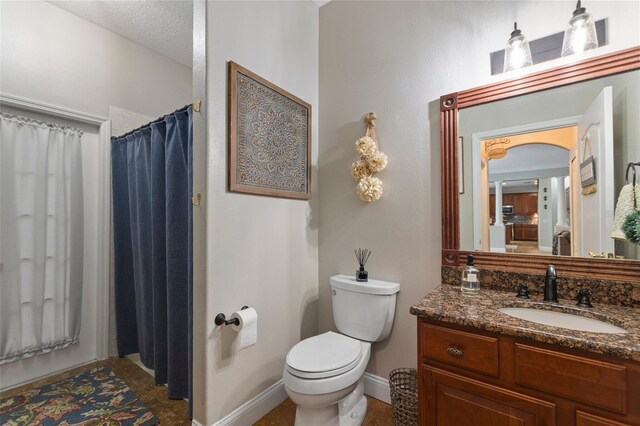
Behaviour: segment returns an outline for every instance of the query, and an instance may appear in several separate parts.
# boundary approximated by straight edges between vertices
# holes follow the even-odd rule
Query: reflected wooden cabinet
[[[537,241],[538,239],[538,225],[530,224],[524,224],[523,229],[523,240],[530,241]]]
[[[509,224],[505,225],[505,242],[507,245],[511,244],[514,236],[513,231],[513,224]]]
[[[515,195],[517,194],[504,194],[503,192],[503,205],[514,205],[515,208]]]
[[[513,195],[514,214],[519,215],[526,215],[530,216],[536,213],[538,209],[538,193],[518,193]]]
[[[519,204],[522,205],[523,210],[523,214],[528,215],[532,215],[538,212],[538,193],[527,193],[525,194],[520,194],[520,199]]]
[[[619,426],[640,425],[640,363],[603,356],[525,340],[450,324],[418,318],[419,396],[420,426],[509,426],[513,425],[532,426]]]
[[[502,203],[503,206],[513,205],[515,215],[526,215],[530,216],[538,212],[538,193],[511,193],[509,194],[503,194]],[[495,217],[495,195],[490,193],[489,200],[490,217]]]
[[[523,224],[516,223],[514,226],[514,240],[525,241],[538,241],[538,225],[534,224]]]

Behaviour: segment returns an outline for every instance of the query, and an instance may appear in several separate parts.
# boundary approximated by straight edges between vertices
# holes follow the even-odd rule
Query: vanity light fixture
[[[578,0],[575,11],[569,21],[564,34],[561,57],[563,57],[597,48],[599,45],[596,30],[595,23],[591,15],[585,11],[587,9],[581,6],[581,1]]]
[[[533,62],[529,43],[527,39],[517,27],[517,22],[514,22],[514,31],[511,33],[505,49],[504,64],[504,72],[519,69],[527,66],[531,66]]]

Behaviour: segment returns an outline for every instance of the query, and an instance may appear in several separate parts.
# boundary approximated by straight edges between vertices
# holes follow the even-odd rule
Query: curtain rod
[[[119,136],[112,136],[111,139],[119,139],[130,135],[147,127],[149,127],[153,124],[158,123],[163,121],[167,115],[173,114],[184,111],[193,106],[193,104],[188,104],[170,113],[166,114],[146,124],[139,127]]]

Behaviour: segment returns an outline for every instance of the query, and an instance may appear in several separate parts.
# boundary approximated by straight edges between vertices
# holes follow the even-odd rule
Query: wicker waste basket
[[[393,411],[393,426],[418,426],[418,391],[417,386],[418,378],[417,369],[407,368],[401,368],[392,370],[389,377],[391,400]]]

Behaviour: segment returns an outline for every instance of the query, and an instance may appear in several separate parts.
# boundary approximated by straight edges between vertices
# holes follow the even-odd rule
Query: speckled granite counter
[[[543,302],[541,296],[532,296],[530,300],[521,300],[516,298],[514,293],[482,289],[478,295],[470,296],[463,295],[457,286],[442,285],[428,294],[410,309],[410,313],[423,318],[476,328],[482,330],[577,349],[589,351],[626,359],[640,361],[640,312],[636,309],[626,307],[607,305],[596,305],[589,309],[578,308],[572,300],[561,299],[558,304]],[[591,333],[544,325],[515,318],[497,310],[506,307],[528,307],[570,313],[576,313],[582,316],[603,320],[627,330],[626,334]]]

